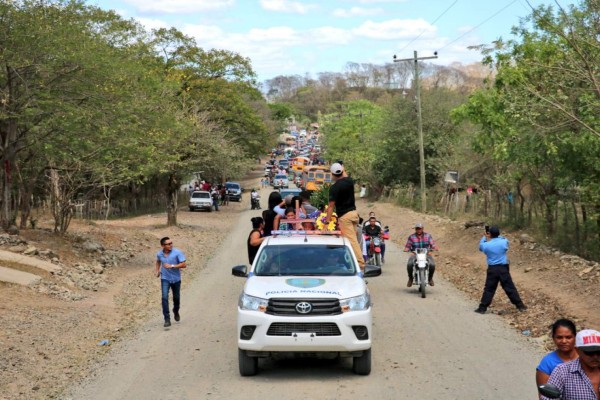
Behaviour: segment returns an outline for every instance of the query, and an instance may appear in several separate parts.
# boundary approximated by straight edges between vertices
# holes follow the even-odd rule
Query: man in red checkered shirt
[[[429,233],[424,232],[423,224],[418,223],[414,225],[415,233],[409,236],[404,251],[407,252],[413,252],[419,248],[423,248],[428,249],[427,260],[429,268],[428,276],[429,278],[429,285],[434,287],[433,277],[435,270],[435,263],[433,258],[429,252],[438,249],[432,237]],[[407,287],[411,287],[413,283],[413,271],[416,258],[416,254],[412,254],[409,258],[407,265],[407,270],[409,278],[407,285]]]

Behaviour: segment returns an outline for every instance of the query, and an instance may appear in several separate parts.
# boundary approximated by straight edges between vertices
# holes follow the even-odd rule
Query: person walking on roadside
[[[156,276],[161,278],[162,300],[162,308],[164,319],[164,327],[171,327],[168,296],[169,298],[169,289],[171,289],[173,298],[173,312],[175,321],[180,321],[180,314],[179,316],[180,304],[181,269],[186,268],[186,258],[183,252],[178,249],[173,247],[173,241],[168,237],[163,237],[160,241],[162,249],[158,251],[155,266],[155,270]]]
[[[329,191],[329,203],[325,225],[326,227],[331,220],[334,209],[337,214],[337,219],[342,235],[348,239],[350,243],[361,270],[364,271],[365,266],[365,262],[362,255],[362,250],[357,237],[360,231],[358,227],[359,221],[359,216],[355,205],[354,182],[346,173],[341,163],[333,163],[330,169],[334,182]]]
[[[600,332],[590,329],[585,329],[577,333],[575,340],[575,347],[579,357],[576,359],[556,366],[548,379],[548,383],[557,387],[561,391],[561,400],[600,400]],[[550,400],[546,397],[541,395],[540,399],[545,400]]]
[[[496,226],[491,226],[486,232],[480,241],[479,250],[486,255],[488,265],[486,279],[483,293],[479,307],[474,311],[483,315],[491,304],[499,282],[511,302],[516,306],[519,311],[525,311],[527,308],[522,301],[510,275],[507,253],[509,249],[509,244],[508,240],[500,235],[500,229]]]
[[[220,196],[219,191],[217,187],[213,186],[213,187],[211,190],[211,197],[213,201],[213,205],[215,209],[215,211],[219,211],[219,206]]]

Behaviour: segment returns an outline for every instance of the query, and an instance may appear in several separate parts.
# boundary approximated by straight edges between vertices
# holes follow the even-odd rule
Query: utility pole
[[[417,116],[417,120],[419,140],[420,171],[421,201],[421,211],[426,213],[426,187],[425,172],[424,149],[424,143],[422,127],[422,122],[421,107],[420,94],[419,71],[418,62],[419,60],[434,59],[438,59],[437,52],[434,52],[434,56],[418,58],[417,51],[414,51],[414,57],[405,59],[396,59],[395,54],[393,62],[410,61],[414,61],[414,81],[416,93]]]

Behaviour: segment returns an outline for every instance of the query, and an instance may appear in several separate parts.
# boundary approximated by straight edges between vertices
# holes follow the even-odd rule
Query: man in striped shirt
[[[412,252],[419,248],[424,248],[429,250],[427,255],[429,284],[430,286],[434,286],[433,277],[435,270],[435,263],[433,258],[429,252],[437,249],[437,248],[431,235],[423,231],[423,224],[419,223],[414,225],[415,233],[409,236],[404,251],[407,252],[411,251]],[[407,265],[407,270],[409,279],[406,287],[411,287],[413,283],[413,270],[416,259],[416,255],[412,254],[409,258]]]
[[[548,383],[557,387],[562,392],[561,400],[596,400],[600,399],[599,389],[600,385],[600,332],[589,329],[577,332],[575,345],[579,358],[569,362],[558,365],[551,374]],[[546,396],[541,396],[541,400],[550,400]]]

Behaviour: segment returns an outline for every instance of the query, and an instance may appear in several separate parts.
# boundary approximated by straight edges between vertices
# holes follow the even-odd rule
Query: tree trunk
[[[587,215],[587,209],[585,205],[581,203],[582,219],[582,225],[583,229],[582,240],[584,244],[587,241],[588,237],[588,229],[587,224],[588,220]]]
[[[575,224],[575,244],[577,248],[579,253],[581,252],[582,242],[580,236],[581,236],[580,231],[580,226],[577,207],[575,199],[571,199],[571,204],[573,211],[574,218]]]
[[[168,181],[167,188],[167,226],[177,226],[177,214],[179,185],[180,179],[173,174],[171,174]]]
[[[545,199],[544,197],[545,213],[546,227],[546,231],[549,236],[553,235],[555,231],[554,218],[555,215],[554,210],[555,212],[554,207],[551,200],[551,197],[546,197]]]

